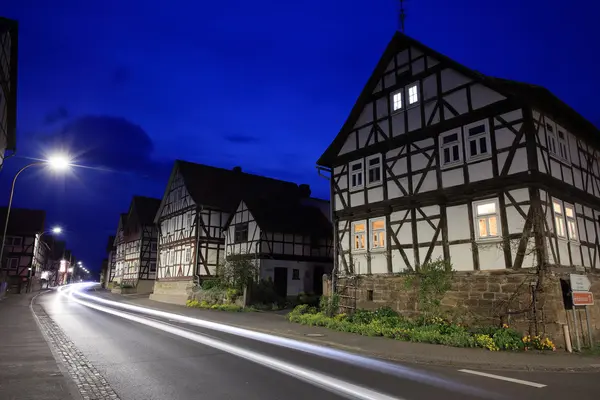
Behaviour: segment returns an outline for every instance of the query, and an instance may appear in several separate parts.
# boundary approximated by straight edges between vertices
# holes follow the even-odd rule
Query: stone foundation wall
[[[185,305],[188,299],[190,299],[192,294],[193,280],[182,280],[178,281],[154,281],[153,293],[149,296],[151,300],[159,301],[174,304]]]
[[[451,288],[442,299],[442,310],[464,319],[467,323],[500,325],[506,323],[523,332],[544,334],[552,338],[558,346],[564,346],[562,324],[569,324],[571,335],[575,336],[572,311],[565,310],[560,278],[568,280],[568,273],[548,272],[541,287],[536,293],[534,306],[531,283],[537,282],[537,274],[526,270],[516,271],[497,271],[455,272]],[[406,287],[406,277],[387,275],[362,275],[355,278],[339,278],[337,284],[337,291],[341,296],[341,305],[365,309],[373,309],[387,305],[405,316],[418,315],[417,289]],[[596,342],[600,342],[600,308],[597,304],[589,308],[593,335]],[[591,289],[596,299],[600,299],[600,274],[587,274],[593,284]],[[584,343],[588,341],[587,328],[584,310],[579,310],[579,335],[584,334]],[[327,280],[325,287],[331,282]]]

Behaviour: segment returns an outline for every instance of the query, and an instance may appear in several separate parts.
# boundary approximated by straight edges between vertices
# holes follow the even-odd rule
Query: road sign
[[[593,293],[585,291],[573,291],[572,293],[572,297],[573,305],[576,306],[582,306],[593,305],[594,303]]]
[[[590,280],[585,275],[571,274],[570,275],[570,281],[571,289],[572,291],[585,292],[589,291],[591,284]]]

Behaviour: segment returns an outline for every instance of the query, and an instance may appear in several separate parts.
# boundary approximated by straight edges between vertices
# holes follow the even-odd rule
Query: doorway
[[[274,267],[274,289],[278,296],[285,298],[287,295],[288,273],[288,269],[285,267]]]
[[[324,268],[321,266],[314,266],[313,273],[313,291],[315,295],[322,295],[323,293],[323,282]]]

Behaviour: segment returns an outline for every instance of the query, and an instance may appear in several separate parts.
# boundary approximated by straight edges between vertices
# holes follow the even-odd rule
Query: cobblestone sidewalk
[[[39,305],[34,304],[33,309],[39,323],[42,332],[46,338],[54,355],[58,360],[63,362],[78,388],[84,400],[115,400],[120,399],[116,393],[110,386],[106,380],[68,337],[64,332],[47,314],[43,308]]]

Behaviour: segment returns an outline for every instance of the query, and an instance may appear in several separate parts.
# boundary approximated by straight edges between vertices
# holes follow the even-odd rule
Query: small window
[[[408,87],[407,92],[408,104],[410,105],[414,105],[418,103],[419,99],[418,89],[418,85],[417,84],[413,84],[409,86]]]
[[[17,269],[19,262],[19,258],[9,258],[8,260],[7,258],[7,263],[8,269]]]
[[[368,184],[376,184],[381,183],[382,179],[382,173],[381,156],[377,155],[367,159],[367,172]]]
[[[150,262],[150,272],[155,272],[156,270],[156,262]]]
[[[393,107],[393,111],[398,111],[402,109],[402,90],[399,91],[394,93],[393,92],[392,99]]]
[[[352,224],[353,236],[353,250],[365,250],[366,246],[366,222],[356,222]]]
[[[554,155],[558,155],[557,148],[557,137],[554,128],[553,123],[546,123],[546,134],[548,151],[552,154]]]
[[[578,240],[576,221],[575,213],[573,207],[565,204],[565,212],[567,227],[568,236],[570,240],[574,240],[574,241]]]
[[[370,220],[371,238],[371,249],[385,249],[386,235],[385,219],[381,218],[377,218],[379,219],[374,219]]]
[[[481,202],[475,205],[476,228],[479,239],[495,238],[500,236],[498,224],[498,208],[497,201],[493,200],[489,201]]]
[[[234,243],[247,242],[248,240],[248,223],[243,223],[235,225],[234,242]]]
[[[442,135],[440,138],[441,160],[442,165],[450,165],[461,162],[462,158],[461,153],[461,142],[460,131],[453,131]]]
[[[467,156],[468,159],[478,158],[482,156],[490,155],[490,137],[487,120],[485,121],[465,126],[465,137]]]
[[[157,244],[156,242],[152,242],[151,245],[151,251],[153,252],[157,251]]]
[[[373,295],[374,291],[372,289],[368,289],[367,292],[367,301],[373,301],[374,296]]]
[[[188,263],[191,261],[191,249],[189,248],[187,248],[185,254],[185,262]]]
[[[354,163],[350,164],[350,180],[351,188],[359,188],[363,186],[363,162],[359,161]]]
[[[565,220],[562,206],[562,202],[555,200],[553,202],[553,207],[555,222],[555,227],[557,236],[561,237],[566,238]]]
[[[298,269],[293,269],[292,272],[292,280],[300,280],[300,270]]]
[[[569,161],[568,146],[567,138],[566,134],[562,130],[558,130],[558,156],[567,161]]]

